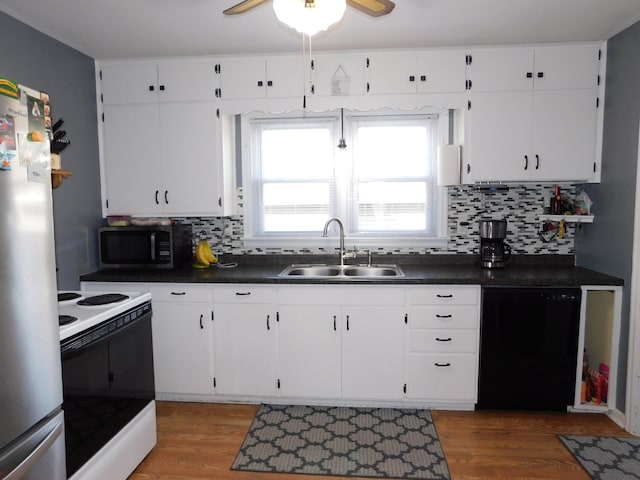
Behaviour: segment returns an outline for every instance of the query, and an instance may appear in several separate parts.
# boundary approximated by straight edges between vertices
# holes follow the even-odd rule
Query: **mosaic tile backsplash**
[[[511,186],[507,191],[486,193],[479,191],[472,185],[448,187],[448,223],[449,239],[446,248],[416,248],[380,249],[377,253],[418,254],[477,254],[479,248],[478,223],[479,219],[504,219],[508,221],[507,243],[511,246],[513,254],[573,254],[576,228],[584,228],[576,224],[568,224],[563,238],[556,237],[547,243],[540,234],[542,222],[538,220],[554,191],[554,184],[532,184],[528,185]],[[243,216],[241,214],[227,217],[187,218],[176,218],[177,223],[192,224],[194,238],[208,238],[216,254],[320,254],[327,253],[325,248],[296,250],[275,248],[261,249],[247,249],[243,247]],[[577,189],[576,185],[561,184],[561,191],[574,199]],[[242,213],[242,189],[237,189],[237,211]]]

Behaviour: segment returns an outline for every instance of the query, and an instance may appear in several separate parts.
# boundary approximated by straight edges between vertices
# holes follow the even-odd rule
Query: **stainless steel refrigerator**
[[[62,378],[58,326],[57,289],[55,267],[49,147],[48,95],[18,86],[10,81],[0,78],[0,479],[53,480],[66,480],[62,402]]]

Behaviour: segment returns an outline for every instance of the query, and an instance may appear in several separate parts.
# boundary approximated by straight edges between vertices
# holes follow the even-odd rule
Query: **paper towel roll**
[[[459,185],[461,176],[460,173],[460,145],[440,145],[438,148],[438,161],[437,184],[439,186]]]

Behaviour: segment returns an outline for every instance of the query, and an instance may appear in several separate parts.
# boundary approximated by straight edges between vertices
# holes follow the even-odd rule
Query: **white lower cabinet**
[[[347,306],[343,308],[344,324],[343,328],[342,361],[342,392],[344,398],[358,399],[401,400],[404,395],[403,366],[405,323],[404,305],[395,306],[385,305],[374,305],[370,306]]]
[[[278,335],[279,339],[279,367],[280,395],[286,397],[319,398],[339,398],[341,394],[341,321],[339,309],[333,306],[321,305],[279,305]]]
[[[480,305],[480,286],[429,286],[427,287],[410,287],[407,292],[408,322],[409,326],[407,356],[407,398],[412,399],[423,399],[431,401],[458,403],[469,405],[475,404],[477,395]]]
[[[403,396],[404,314],[404,288],[392,286],[339,286],[317,285],[313,286],[288,286],[279,288],[279,361],[280,395],[286,397],[325,398],[339,398],[347,400],[401,400]]]
[[[152,298],[153,317],[152,321],[155,381],[156,392],[159,398],[178,398],[185,395],[207,395],[213,393],[213,384],[211,338],[211,308],[209,288],[204,286],[190,286],[184,284],[149,286]]]
[[[216,372],[215,377],[216,393],[223,395],[248,396],[275,396],[277,389],[276,310],[275,306],[276,292],[274,288],[254,285],[220,286],[215,285],[213,289],[214,303],[214,345]]]

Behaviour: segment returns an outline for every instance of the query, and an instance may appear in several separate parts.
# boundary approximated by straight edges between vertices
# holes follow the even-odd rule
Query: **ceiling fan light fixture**
[[[341,20],[346,9],[346,0],[273,0],[273,6],[275,14],[279,21],[296,30],[301,33],[311,36],[330,27]]]

